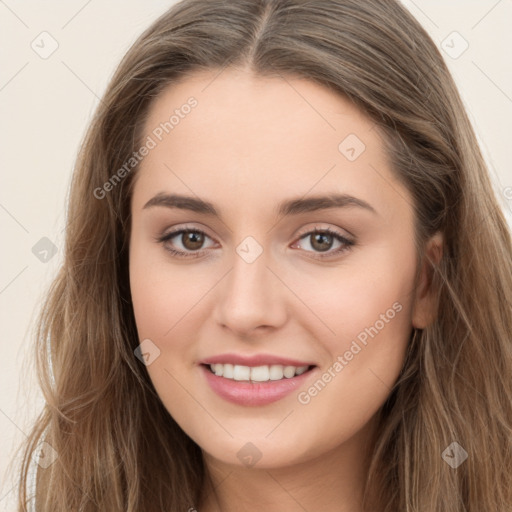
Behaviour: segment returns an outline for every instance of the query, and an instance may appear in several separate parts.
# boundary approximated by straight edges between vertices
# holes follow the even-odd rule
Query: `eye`
[[[356,243],[336,231],[329,228],[316,228],[312,231],[310,231],[300,237],[299,240],[307,240],[306,246],[308,246],[314,251],[306,251],[317,253],[315,257],[320,259],[335,256],[349,250]],[[337,243],[339,245],[335,250],[331,250]],[[295,243],[291,248],[296,248],[298,243]]]
[[[192,229],[182,228],[168,233],[167,233],[157,239],[157,241],[163,244],[166,250],[175,256],[187,258],[188,257],[197,257],[201,256],[204,243],[206,239],[212,239],[205,233],[198,229]],[[177,243],[178,249],[174,248]],[[177,240],[173,242],[174,238]]]
[[[191,258],[200,257],[204,252],[204,246],[206,239],[212,240],[205,232],[196,228],[181,228],[165,234],[155,240],[163,244],[164,248],[174,256],[181,258]],[[300,236],[299,241],[306,240],[307,244],[313,251],[306,249],[306,252],[312,252],[316,254],[315,258],[321,259],[335,256],[349,250],[356,243],[336,231],[329,228],[317,228]],[[297,242],[290,247],[297,248]],[[338,247],[334,250],[331,250],[337,243]]]

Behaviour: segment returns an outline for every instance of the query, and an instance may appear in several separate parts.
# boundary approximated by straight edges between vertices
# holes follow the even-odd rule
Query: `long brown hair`
[[[130,226],[130,199],[136,165],[101,198],[94,191],[104,186],[142,144],[142,127],[151,102],[163,89],[195,71],[244,65],[260,76],[304,77],[345,95],[373,119],[387,147],[394,171],[414,197],[418,249],[435,231],[444,234],[444,251],[439,265],[432,261],[432,282],[438,297],[438,318],[412,338],[402,372],[381,412],[379,432],[367,481],[368,489],[378,489],[383,512],[472,512],[512,510],[512,250],[510,233],[491,186],[488,172],[455,85],[434,42],[398,0],[365,1],[351,0],[184,0],[175,5],[139,37],[116,70],[83,142],[73,177],[68,212],[64,263],[52,286],[40,318],[36,348],[39,379],[46,403],[24,448],[19,495],[19,511],[27,509],[26,483],[31,459],[44,439],[59,455],[47,469],[37,468],[37,512],[98,511],[118,512],[185,511],[196,504],[206,477],[200,449],[178,426],[159,399],[145,369],[133,353],[139,343],[130,298],[127,248]],[[455,441],[469,454],[466,460],[455,469],[441,455]]]

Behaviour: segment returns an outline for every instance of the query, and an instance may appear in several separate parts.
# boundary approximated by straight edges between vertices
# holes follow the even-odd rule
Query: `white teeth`
[[[246,366],[235,365],[234,368],[233,372],[233,376],[234,380],[240,381],[245,380],[249,380],[250,376],[250,368]]]
[[[241,365],[223,364],[209,364],[210,368],[215,375],[238,381],[248,381],[265,382],[271,380],[280,380],[284,378],[291,378],[302,374],[307,371],[308,366],[294,367],[296,366],[270,365],[251,367]]]
[[[287,366],[285,367],[284,368],[283,373],[286,378],[290,378],[295,376],[295,372],[296,368],[292,366]]]
[[[222,373],[223,373],[222,377],[233,379],[234,375],[233,369],[233,365],[229,364],[224,364],[226,365],[220,365],[223,366]]]
[[[280,365],[271,365],[270,367],[269,374],[270,380],[278,380],[283,379],[284,373],[284,367]]]
[[[258,367],[253,367],[251,370],[251,380],[261,382],[268,381],[269,379],[269,367],[267,366],[260,366]]]

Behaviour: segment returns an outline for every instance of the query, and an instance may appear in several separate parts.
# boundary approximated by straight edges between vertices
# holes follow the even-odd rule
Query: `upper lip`
[[[307,362],[269,354],[243,355],[239,354],[227,353],[209,357],[200,361],[200,364],[231,364],[252,367],[268,365],[277,365],[301,367],[304,366],[314,366],[314,363]]]

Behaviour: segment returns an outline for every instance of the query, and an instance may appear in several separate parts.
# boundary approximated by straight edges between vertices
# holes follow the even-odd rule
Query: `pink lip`
[[[246,355],[228,353],[211,357],[201,361],[200,364],[229,364],[247,366],[251,367],[269,365],[277,365],[301,367],[302,366],[313,366],[315,363],[301,361],[268,354]]]
[[[208,366],[204,365],[199,365],[208,383],[213,391],[226,400],[239,405],[250,406],[256,406],[265,405],[277,401],[296,390],[308,379],[315,369],[311,369],[300,375],[290,378],[283,378],[283,380],[260,382],[237,381],[220,377],[211,372]],[[294,366],[305,366],[304,364]]]

